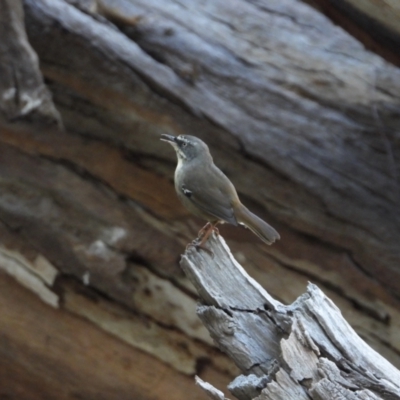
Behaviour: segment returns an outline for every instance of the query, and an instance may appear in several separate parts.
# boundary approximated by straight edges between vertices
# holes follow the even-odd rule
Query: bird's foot
[[[214,232],[218,235],[219,235],[219,231],[217,227],[216,226],[218,222],[217,222],[214,224],[210,222],[207,222],[207,223],[198,233],[197,241],[198,239],[199,241],[204,239],[204,243],[206,241],[212,232]]]
[[[207,233],[210,228],[212,224],[210,222],[206,222],[208,223],[201,229],[200,230],[198,233],[198,239],[200,239]]]
[[[191,247],[193,247],[198,251],[202,250],[206,252],[213,258],[214,258],[214,252],[204,246],[203,247],[203,243],[197,239],[196,239],[190,243],[186,246],[186,250],[187,250]]]
[[[212,232],[216,232],[217,235],[219,235],[219,230],[215,227],[218,222],[214,224],[210,222],[209,222],[199,231],[198,236],[195,240],[187,245],[186,249],[193,246],[194,247],[199,251],[199,250],[203,250],[210,254],[213,258],[214,257],[214,253],[210,250],[204,246],[204,244],[208,239]]]

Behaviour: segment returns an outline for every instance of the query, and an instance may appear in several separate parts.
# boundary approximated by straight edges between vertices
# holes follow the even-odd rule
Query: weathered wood
[[[21,287],[9,277],[0,271],[0,360],[0,397],[6,399],[38,400],[43,399],[100,399],[104,400],[117,399],[166,399],[166,393],[170,393],[173,400],[186,400],[190,392],[190,399],[203,400],[207,398],[198,390],[193,390],[194,385],[191,377],[178,372],[167,364],[135,347],[121,341],[115,336],[103,331],[96,325],[65,310],[52,308],[45,305],[36,297]],[[226,377],[216,369],[206,366],[202,373],[203,379],[210,379],[215,385],[227,383]],[[116,313],[114,308],[113,320],[123,322],[121,313]],[[92,309],[95,309],[96,297],[92,297]],[[81,302],[81,312],[85,310],[85,302]],[[149,326],[146,331],[152,332]]]
[[[21,0],[1,0],[0,5],[0,35],[2,39],[0,43],[1,60],[0,65],[0,117],[4,120],[28,119],[53,124],[61,124],[60,116],[52,101],[50,92],[44,84],[42,75],[39,69],[38,57],[28,42],[24,26],[24,14]]]
[[[400,15],[400,7],[397,1],[391,2],[383,0],[365,0],[361,1],[353,0],[311,0],[307,2],[318,6],[336,22],[356,35],[367,46],[398,66],[400,65],[400,55],[398,51],[400,44],[400,27],[399,23]]]
[[[251,278],[235,260],[222,237],[213,236],[207,244],[213,255],[203,251],[198,251],[191,246],[182,258],[181,264],[186,274],[198,290],[201,300],[197,313],[220,348],[231,357],[245,375],[234,381],[229,387],[233,394],[241,400],[327,399],[337,398],[352,399],[400,399],[400,371],[367,345],[355,332],[345,320],[336,306],[316,285],[309,284],[307,292],[290,305],[285,306],[275,300]],[[210,389],[202,384],[209,394]]]
[[[400,367],[399,237],[398,198],[399,120],[399,70],[372,53],[318,12],[299,1],[226,1],[24,0],[24,6],[29,45],[23,32],[21,12],[0,27],[9,30],[1,44],[2,91],[0,96],[3,118],[11,118],[11,123],[0,125],[0,267],[62,314],[69,312],[90,320],[94,325],[146,353],[168,365],[177,386],[182,374],[196,374],[208,381],[213,375],[227,381],[236,371],[227,358],[216,351],[203,327],[194,316],[196,295],[177,264],[184,245],[194,238],[202,223],[189,215],[176,199],[172,182],[175,157],[170,148],[158,141],[160,133],[193,133],[207,141],[217,163],[237,186],[243,202],[278,229],[283,241],[271,247],[262,246],[254,236],[239,228],[220,227],[244,268],[283,303],[290,303],[304,290],[308,280],[314,281],[335,301],[353,327],[379,352]],[[67,130],[44,129],[35,122],[47,120],[41,108],[23,116],[17,96],[8,105],[3,102],[6,93],[27,93],[36,101],[48,88]],[[35,381],[38,389],[46,385],[45,373]],[[13,81],[10,66],[25,79]],[[18,2],[1,2],[2,6],[18,7]],[[27,332],[26,342],[37,340]],[[50,368],[36,361],[36,368]],[[261,359],[260,371],[267,368]],[[18,358],[12,370],[18,370]],[[243,346],[235,357],[244,353]]]
[[[99,10],[119,25],[120,31],[60,1],[27,1],[26,6],[30,39],[41,59],[43,72],[50,81],[58,106],[69,129],[74,132],[98,138],[147,156],[172,160],[174,156],[169,149],[148,139],[156,139],[163,131],[196,133],[210,143],[221,167],[231,176],[237,176],[236,185],[244,195],[263,205],[274,218],[296,230],[338,247],[352,256],[353,262],[394,292],[398,290],[396,269],[399,253],[396,238],[400,232],[397,208],[399,199],[398,172],[398,105],[400,101],[399,71],[365,49],[309,7],[295,2],[282,2],[276,9],[257,3],[237,1],[233,4],[207,3],[198,10],[194,2],[189,9],[177,3],[115,1],[109,4],[103,1]],[[192,81],[182,78],[182,70],[192,70]],[[165,166],[150,160],[151,168],[161,168],[165,173]],[[292,6],[298,13],[294,23],[290,18]],[[254,22],[244,25],[241,15],[246,15]],[[242,171],[253,170],[250,181]],[[96,122],[105,118],[110,121],[107,125]],[[222,16],[218,19],[210,18],[214,13]],[[69,86],[73,92],[64,91]]]
[[[196,383],[196,384],[202,388],[212,400],[228,400],[221,391],[213,387],[213,386],[199,378],[198,376],[195,377]]]

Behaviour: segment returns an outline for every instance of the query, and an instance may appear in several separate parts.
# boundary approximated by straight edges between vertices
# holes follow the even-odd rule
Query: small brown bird
[[[247,209],[240,201],[235,188],[228,178],[214,163],[208,147],[201,139],[188,135],[174,136],[163,134],[160,139],[171,144],[176,151],[178,162],[175,173],[175,188],[179,198],[186,208],[195,215],[208,221],[206,225],[199,233],[195,246],[201,248],[215,228],[218,223],[229,223],[236,226],[240,224],[246,226],[262,240],[269,245],[280,237],[277,231],[272,227]]]

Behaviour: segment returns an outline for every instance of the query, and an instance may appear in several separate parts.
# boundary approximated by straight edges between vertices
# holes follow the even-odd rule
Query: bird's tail
[[[254,233],[262,240],[270,246],[276,240],[280,239],[280,235],[274,228],[257,216],[250,211],[242,204],[239,204],[235,209],[235,216],[238,222],[244,225],[248,228]]]

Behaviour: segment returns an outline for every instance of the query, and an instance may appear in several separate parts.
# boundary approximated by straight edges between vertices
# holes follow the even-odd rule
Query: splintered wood
[[[240,400],[333,399],[400,399],[400,371],[367,345],[348,324],[337,307],[316,285],[309,283],[306,293],[299,297],[293,304],[286,306],[275,300],[254,280],[246,272],[234,258],[222,237],[213,235],[207,245],[214,254],[189,248],[181,258],[181,266],[198,291],[201,299],[197,312],[217,345],[232,358],[243,374],[235,379],[228,387],[232,394]],[[198,379],[198,383],[212,399],[225,399],[221,393]]]

